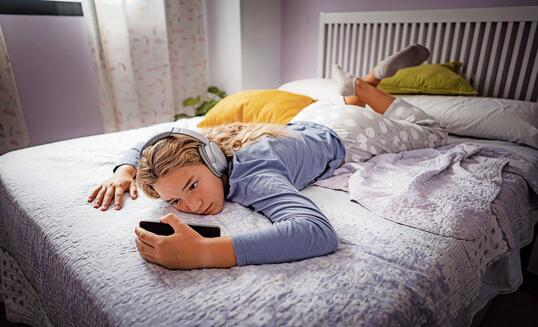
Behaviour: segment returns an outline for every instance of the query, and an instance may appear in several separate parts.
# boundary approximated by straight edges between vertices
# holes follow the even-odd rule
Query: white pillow
[[[335,80],[327,79],[315,78],[313,79],[305,79],[293,81],[281,85],[278,89],[294,93],[302,94],[318,100],[322,100],[327,101],[338,103],[342,103],[342,96],[337,93],[337,85]]]
[[[417,95],[413,96],[400,96],[404,99],[420,108],[444,125],[451,134],[481,138],[501,140],[524,144],[538,149],[538,104],[531,102],[505,99],[481,97]],[[330,101],[336,103],[341,103],[341,96],[336,93],[336,83],[333,79],[306,79],[289,82],[282,85],[278,89],[306,95],[316,99]]]
[[[508,141],[527,145],[538,149],[538,104],[533,102],[504,99],[483,97],[449,96],[401,96],[408,102],[420,108],[438,121],[448,129],[449,133],[457,135]]]

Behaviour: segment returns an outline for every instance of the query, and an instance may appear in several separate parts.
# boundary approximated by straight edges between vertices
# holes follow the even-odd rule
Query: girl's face
[[[182,212],[204,215],[212,214],[216,214],[222,211],[224,203],[224,188],[222,180],[216,176],[203,164],[187,166],[179,168],[160,178],[154,183],[153,187],[160,197],[172,205],[178,210]]]

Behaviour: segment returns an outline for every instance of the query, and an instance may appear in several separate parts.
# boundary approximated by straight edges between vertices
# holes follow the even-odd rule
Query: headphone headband
[[[190,136],[196,139],[206,145],[210,143],[208,139],[202,134],[195,131],[182,128],[178,127],[174,127],[169,131],[165,131],[158,134],[154,136],[146,142],[142,148],[141,152],[147,147],[151,146],[155,144],[159,141],[172,135],[177,134]]]
[[[191,137],[201,142],[201,143],[198,149],[202,159],[206,165],[219,179],[227,170],[227,161],[224,154],[217,144],[210,141],[202,134],[192,130],[178,127],[174,127],[169,131],[162,132],[154,136],[144,144],[140,153],[144,152],[144,149],[155,144],[161,140],[175,134],[186,135]]]

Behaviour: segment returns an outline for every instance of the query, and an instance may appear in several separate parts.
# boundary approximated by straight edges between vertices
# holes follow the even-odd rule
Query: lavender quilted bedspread
[[[85,326],[211,326],[230,325],[253,326],[346,326],[453,325],[469,323],[470,316],[465,313],[478,294],[482,275],[490,264],[514,251],[518,244],[511,244],[508,235],[522,229],[530,229],[535,220],[530,211],[529,190],[520,175],[510,175],[494,203],[502,214],[483,221],[485,229],[477,239],[461,240],[410,227],[382,218],[349,199],[347,193],[313,186],[303,190],[330,219],[339,236],[339,249],[333,254],[292,263],[185,271],[171,271],[144,261],[136,251],[134,229],[141,219],[156,219],[172,210],[165,203],[141,197],[135,201],[128,200],[122,210],[101,212],[94,209],[84,200],[94,183],[108,177],[115,159],[134,142],[143,140],[163,126],[83,138],[12,152],[0,157],[0,215],[1,293],[12,318],[40,325]],[[215,216],[180,215],[186,222],[218,224],[225,235],[269,225],[267,218],[237,204],[227,203],[222,213]],[[197,121],[187,120],[180,123],[185,127],[193,126]]]

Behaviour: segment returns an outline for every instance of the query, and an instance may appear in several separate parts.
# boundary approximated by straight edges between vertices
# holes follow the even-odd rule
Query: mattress
[[[90,326],[239,325],[366,325],[370,326],[403,325],[468,325],[476,312],[495,294],[515,290],[521,282],[521,271],[516,268],[519,248],[530,241],[538,215],[524,181],[516,176],[509,177],[494,204],[503,209],[504,215],[489,222],[487,232],[477,241],[465,241],[439,236],[398,224],[379,217],[349,199],[347,193],[314,186],[307,187],[302,192],[316,203],[332,223],[339,237],[339,249],[333,254],[290,263],[211,269],[172,271],[144,261],[137,252],[134,230],[140,220],[155,220],[172,211],[187,222],[220,225],[223,236],[270,225],[268,218],[234,203],[227,203],[220,215],[206,216],[178,213],[166,203],[141,196],[135,201],[127,199],[122,210],[101,212],[85,201],[90,190],[98,182],[110,176],[112,167],[121,154],[133,144],[173,125],[192,128],[201,118],[192,118],[139,129],[81,138],[14,151],[0,157],[0,284],[9,319],[34,325]],[[505,142],[494,143],[524,155],[538,165],[538,150]],[[513,238],[512,246],[505,240],[508,233]],[[461,142],[465,139],[451,137],[451,142]],[[474,138],[474,142],[492,143]]]

